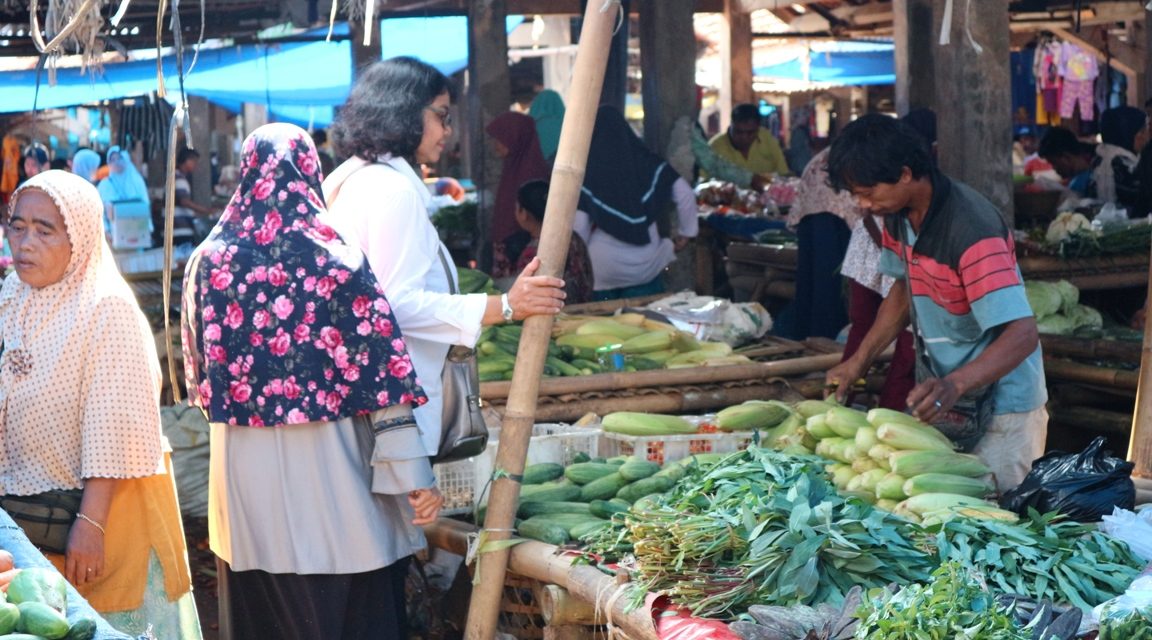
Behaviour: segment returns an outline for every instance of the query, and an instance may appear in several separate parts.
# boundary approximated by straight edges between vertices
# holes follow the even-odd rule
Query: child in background
[[[515,218],[520,227],[530,235],[531,239],[519,256],[512,272],[519,273],[537,254],[548,196],[549,182],[542,180],[533,180],[522,184],[518,191]],[[593,275],[591,263],[585,243],[577,234],[572,232],[564,273],[560,276],[565,282],[566,304],[576,304],[592,301]]]

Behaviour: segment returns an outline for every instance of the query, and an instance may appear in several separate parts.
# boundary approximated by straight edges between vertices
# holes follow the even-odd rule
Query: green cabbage
[[[1059,312],[1063,304],[1064,300],[1059,288],[1054,283],[1039,281],[1027,281],[1025,285],[1025,290],[1028,301],[1034,313],[1038,320]]]
[[[1075,329],[1075,325],[1068,317],[1061,315],[1050,315],[1037,320],[1037,325],[1039,333],[1043,334],[1058,335],[1071,335]]]
[[[1093,329],[1102,329],[1103,323],[1101,314],[1095,309],[1085,305],[1077,304],[1067,311],[1065,315],[1072,324],[1075,330],[1088,328]]]
[[[1059,311],[1067,315],[1070,310],[1078,304],[1080,293],[1076,286],[1065,280],[1061,280],[1055,283],[1055,285],[1063,300]]]

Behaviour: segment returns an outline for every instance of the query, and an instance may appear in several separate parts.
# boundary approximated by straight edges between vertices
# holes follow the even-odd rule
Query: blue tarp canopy
[[[838,86],[893,84],[895,80],[893,44],[888,42],[833,41],[833,42],[813,42],[807,50],[791,60],[755,69],[754,74],[758,79],[800,82]]]
[[[248,44],[201,51],[192,73],[185,79],[185,90],[236,112],[243,103],[264,104],[274,118],[306,125],[327,126],[333,118],[333,108],[345,102],[352,84],[350,43],[345,39],[338,41]],[[47,86],[47,73],[42,74],[37,107],[41,109],[67,107],[147,94],[157,89],[156,60],[106,64],[101,72],[86,74],[75,68],[58,69],[56,86]],[[388,19],[380,23],[383,58],[407,55],[420,58],[449,75],[467,66],[467,18],[462,16],[445,17]],[[32,111],[37,77],[34,71],[0,72],[0,113]],[[180,94],[174,55],[163,58],[166,87],[171,99]],[[522,22],[522,16],[508,17],[507,27],[510,31]],[[347,36],[347,24],[337,25],[336,34]],[[326,28],[305,34],[323,38]],[[191,51],[185,57],[186,64],[191,61]]]

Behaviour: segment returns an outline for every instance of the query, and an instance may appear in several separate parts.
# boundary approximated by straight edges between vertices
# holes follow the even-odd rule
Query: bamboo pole
[[[1152,313],[1147,313],[1145,322],[1140,372],[1128,454],[1128,459],[1134,463],[1133,477],[1152,480]],[[1152,261],[1149,266],[1148,288],[1152,289]],[[1146,298],[1146,310],[1149,305]]]
[[[536,422],[573,422],[589,413],[604,415],[617,411],[630,411],[667,414],[702,413],[713,411],[751,400],[776,399],[789,402],[820,395],[817,391],[811,396],[803,392],[789,390],[793,382],[775,382],[766,381],[762,384],[732,387],[696,389],[664,388],[653,389],[651,393],[639,395],[599,397],[572,399],[565,397],[556,402],[538,405],[536,413]],[[822,377],[806,386],[823,388],[824,381]],[[497,406],[496,410],[499,414],[503,409]]]
[[[1093,384],[1121,389],[1137,389],[1141,377],[1138,372],[1097,367],[1058,359],[1045,358],[1044,363],[1046,377],[1050,380],[1060,380]]]
[[[645,605],[629,610],[631,595],[627,589],[635,588],[629,583],[622,587],[615,578],[590,565],[573,563],[572,555],[561,555],[555,546],[531,540],[527,540],[510,548],[508,568],[516,574],[565,588],[575,597],[595,605],[604,617],[634,640],[658,640],[650,606]],[[469,534],[477,530],[466,524],[441,518],[423,528],[429,544],[461,555],[467,552]],[[485,584],[495,584],[503,591],[503,579],[498,582],[488,573],[481,573],[478,589]],[[488,572],[490,564],[481,564],[482,571]]]
[[[1141,345],[1131,342],[1111,340],[1084,339],[1071,337],[1050,335],[1041,335],[1040,339],[1043,351],[1047,355],[1095,359],[1115,359],[1130,362],[1139,362],[1141,355]]]
[[[841,353],[831,353],[762,363],[740,364],[710,367],[698,367],[617,373],[606,373],[581,376],[549,378],[537,381],[536,391],[543,395],[558,395],[652,387],[715,383],[799,375],[826,370],[841,362]],[[520,384],[514,374],[514,380],[481,383],[481,397],[487,401],[508,397],[511,406],[512,395]],[[518,355],[516,371],[520,370],[520,360]]]
[[[573,226],[573,220],[583,178],[614,25],[620,10],[619,1],[587,2],[573,74],[569,102],[562,127],[538,253],[542,261],[540,274],[562,276]],[[534,421],[537,398],[553,322],[553,316],[534,316],[525,321],[515,369],[496,460],[495,468],[504,472],[494,483],[480,541],[499,541],[510,537],[520,490],[518,479],[523,471]],[[468,640],[491,640],[495,633],[509,555],[509,548],[482,544],[477,560],[477,569],[485,576],[471,596],[465,635]]]
[[[611,314],[617,310],[629,307],[641,307],[667,296],[668,294],[663,293],[651,295],[614,300],[600,301],[569,305],[565,307],[565,313],[572,314]]]

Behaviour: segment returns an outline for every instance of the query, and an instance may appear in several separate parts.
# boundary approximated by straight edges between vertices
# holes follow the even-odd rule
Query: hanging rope
[[[164,264],[162,278],[164,322],[164,331],[168,361],[169,375],[174,405],[182,401],[171,329],[171,287],[174,246],[175,188],[175,176],[177,151],[176,146],[178,134],[181,127],[187,128],[185,103],[177,105],[172,117],[168,133],[168,146],[166,172],[164,213]]]

